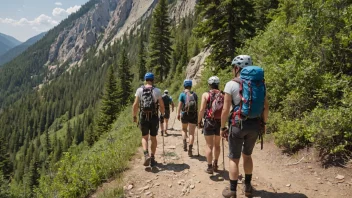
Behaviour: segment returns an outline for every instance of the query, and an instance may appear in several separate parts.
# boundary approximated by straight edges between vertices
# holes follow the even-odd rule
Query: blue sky
[[[14,37],[20,41],[24,41],[31,37],[48,30],[57,25],[60,21],[64,19],[70,14],[77,11],[81,5],[87,2],[89,0],[0,0],[0,32]]]

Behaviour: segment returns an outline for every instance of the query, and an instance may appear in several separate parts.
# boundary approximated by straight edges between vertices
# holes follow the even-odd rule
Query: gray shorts
[[[252,120],[247,120],[242,122],[242,131],[238,123],[236,126],[231,126],[229,134],[228,142],[229,144],[229,156],[227,156],[231,159],[240,159],[241,155],[241,152],[246,155],[251,155],[257,139],[260,131],[261,130],[260,121],[259,119],[250,119]]]

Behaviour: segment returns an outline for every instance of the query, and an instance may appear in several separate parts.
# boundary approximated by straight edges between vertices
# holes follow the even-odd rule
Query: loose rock
[[[195,188],[195,185],[191,185],[190,188],[193,189]]]
[[[133,187],[134,186],[130,184],[129,186],[128,184],[127,190],[131,190]]]
[[[341,180],[345,178],[343,175],[337,175],[335,178],[339,180]]]
[[[286,187],[290,187],[291,185],[292,184],[287,184]]]

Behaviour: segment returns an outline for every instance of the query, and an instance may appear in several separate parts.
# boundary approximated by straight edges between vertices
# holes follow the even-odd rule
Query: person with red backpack
[[[183,147],[184,151],[187,151],[187,139],[186,141],[188,129],[189,127],[189,139],[188,156],[191,157],[193,156],[192,152],[194,140],[194,135],[197,123],[198,109],[198,98],[195,92],[191,91],[192,85],[192,80],[188,79],[184,80],[184,91],[180,94],[179,98],[179,102],[177,111],[177,119],[182,121],[182,127]]]
[[[142,135],[142,146],[144,151],[144,155],[145,159],[143,163],[144,166],[149,166],[153,167],[156,166],[155,156],[157,145],[157,137],[159,126],[159,119],[162,120],[165,113],[164,103],[162,99],[161,90],[153,86],[154,80],[154,74],[149,72],[145,74],[145,80],[146,84],[137,89],[135,96],[135,100],[132,109],[133,118],[133,122],[137,122],[137,114],[139,108],[138,125],[141,129]],[[148,140],[150,136],[151,142],[151,153],[149,156],[148,145]],[[159,110],[161,114],[160,119],[158,115]]]
[[[224,101],[224,93],[219,90],[219,85],[220,81],[217,76],[213,76],[208,79],[208,83],[210,90],[207,92],[203,93],[201,103],[200,110],[198,116],[199,123],[198,124],[198,128],[203,128],[203,133],[205,137],[207,147],[206,148],[206,155],[208,166],[205,172],[209,174],[213,174],[213,172],[218,172],[218,160],[220,153],[220,144],[221,136],[220,138],[221,117]],[[204,129],[202,123],[202,119],[204,116]],[[213,152],[214,154],[214,162],[213,159]]]
[[[257,66],[253,66],[252,63],[251,57],[247,55],[239,55],[233,59],[232,64],[233,68],[232,70],[235,78],[227,83],[224,90],[225,93],[223,111],[221,117],[221,128],[220,133],[223,138],[228,140],[229,148],[229,166],[230,188],[225,188],[221,194],[226,198],[235,198],[236,196],[237,184],[239,172],[239,162],[242,152],[243,162],[243,166],[245,174],[244,192],[245,196],[250,197],[252,194],[253,189],[251,183],[253,167],[253,163],[251,155],[257,139],[265,132],[265,125],[268,119],[269,107],[268,101],[266,95],[266,90],[264,78],[264,70]],[[229,125],[229,128],[225,127],[227,121]],[[233,110],[230,112],[231,105]]]

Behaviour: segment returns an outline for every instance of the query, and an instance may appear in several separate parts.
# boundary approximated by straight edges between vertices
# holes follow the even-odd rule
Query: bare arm
[[[162,114],[164,115],[165,113],[165,107],[161,96],[160,98],[159,96],[158,100],[160,109],[159,110],[161,113]]]
[[[174,107],[175,107],[173,100],[171,103],[172,109],[172,113],[174,111]]]
[[[227,122],[230,111],[230,110],[232,103],[232,98],[230,94],[226,93],[225,92],[224,102],[221,118],[221,128],[227,127],[226,126],[226,122]]]
[[[138,112],[139,104],[139,97],[137,96],[136,95],[135,100],[132,107],[132,113],[133,117],[136,117]]]
[[[199,123],[201,122],[204,115],[205,109],[206,109],[207,97],[208,93],[203,93],[202,97],[201,102],[200,110],[198,116],[198,123]]]

